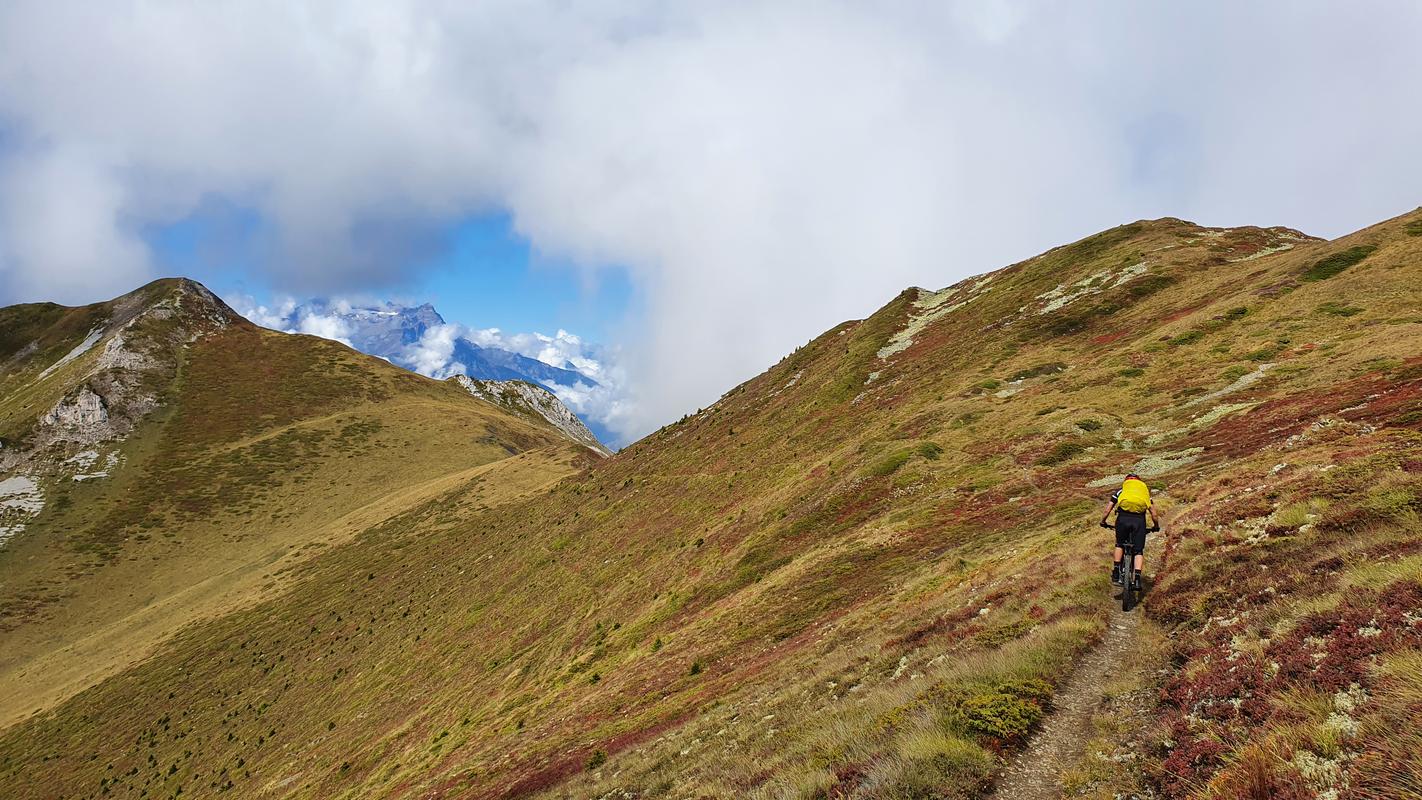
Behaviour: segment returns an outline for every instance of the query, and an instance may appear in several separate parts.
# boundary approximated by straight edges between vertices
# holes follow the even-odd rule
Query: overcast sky
[[[451,233],[479,218],[508,219],[534,253],[582,271],[590,286],[609,268],[641,298],[603,326],[624,350],[637,409],[627,430],[634,435],[698,407],[838,321],[866,316],[908,284],[939,287],[1127,220],[1173,215],[1208,224],[1282,224],[1331,238],[1422,203],[1422,2],[1100,3],[568,2],[7,2],[0,4],[0,303],[44,299],[83,303],[123,293],[163,270],[154,232],[203,218],[208,244],[242,251],[228,267],[275,291],[303,295],[410,291],[450,246]]]

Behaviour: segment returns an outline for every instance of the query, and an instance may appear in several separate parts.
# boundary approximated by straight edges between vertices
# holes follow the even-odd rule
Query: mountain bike
[[[1134,562],[1136,553],[1133,542],[1128,541],[1122,544],[1121,575],[1122,592],[1121,596],[1123,612],[1130,612],[1139,600],[1139,596],[1143,590],[1142,581],[1137,578]],[[1157,524],[1147,528],[1147,533],[1158,533],[1160,528]],[[1112,527],[1103,523],[1102,527]]]

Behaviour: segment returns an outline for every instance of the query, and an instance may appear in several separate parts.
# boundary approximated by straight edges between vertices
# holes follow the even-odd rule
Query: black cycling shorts
[[[1118,510],[1115,525],[1117,547],[1124,547],[1126,543],[1131,543],[1136,553],[1143,553],[1147,534],[1146,513],[1136,513]]]

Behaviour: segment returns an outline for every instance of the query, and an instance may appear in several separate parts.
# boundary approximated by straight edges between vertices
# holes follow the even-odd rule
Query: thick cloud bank
[[[1175,4],[964,2],[946,4],[817,2],[406,2],[90,3],[16,0],[0,7],[0,300],[88,300],[128,289],[155,270],[139,232],[196,213],[213,198],[255,211],[266,224],[258,251],[278,290],[345,293],[402,284],[402,272],[438,249],[445,226],[472,213],[506,210],[537,249],[589,266],[626,266],[647,305],[626,335],[637,409],[626,424],[635,433],[697,407],[828,325],[867,313],[907,284],[941,285],[1125,220],[1171,214],[1217,224],[1286,224],[1328,236],[1415,207],[1422,180],[1422,109],[1414,100],[1422,65],[1422,6],[1411,3],[1278,2]]]

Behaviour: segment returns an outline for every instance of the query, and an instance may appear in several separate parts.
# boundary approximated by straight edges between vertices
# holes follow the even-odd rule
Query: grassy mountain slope
[[[43,509],[6,509],[15,533],[0,554],[0,680],[8,687],[0,704],[0,723],[43,708],[142,658],[159,642],[188,623],[281,593],[295,565],[367,527],[449,490],[452,481],[480,481],[486,502],[501,502],[573,472],[583,457],[552,428],[476,400],[455,384],[426,380],[326,340],[268,332],[246,323],[195,283],[165,280],[110,303],[72,309],[47,304],[1,309],[0,416],[9,463],[4,473],[34,482]],[[101,397],[106,420],[87,424],[45,423],[44,412],[88,390]],[[83,351],[56,369],[50,366],[77,349]]]
[[[1094,526],[1114,477],[1133,467],[1156,486],[1168,533],[1151,541],[1138,668],[1108,687],[1090,752],[1061,776],[1073,794],[1104,797],[1148,787],[1162,796],[1404,796],[1419,785],[1414,743],[1384,734],[1417,714],[1422,621],[1417,615],[1422,484],[1421,214],[1415,213],[1328,243],[1281,228],[1208,229],[1171,219],[1125,225],[941,292],[907,291],[871,317],[830,330],[714,404],[539,494],[487,508],[462,488],[360,533],[296,573],[285,596],[179,633],[157,656],[4,733],[0,741],[0,793],[22,796],[523,797],[976,797],[988,791],[1004,760],[1038,727],[1077,660],[1101,638],[1114,605],[1104,565],[1111,534]],[[1113,708],[1128,695],[1147,705],[1127,731]]]

